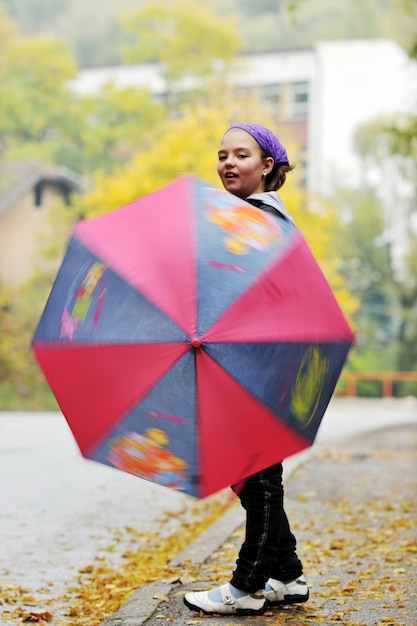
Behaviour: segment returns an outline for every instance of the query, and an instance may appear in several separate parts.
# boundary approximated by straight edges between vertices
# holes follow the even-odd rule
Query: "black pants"
[[[302,574],[302,564],[296,553],[296,540],[290,529],[289,523],[284,508],[284,492],[282,482],[282,464],[278,463],[247,478],[241,491],[237,494],[240,498],[242,506],[246,511],[246,529],[245,540],[241,547],[233,574],[231,584],[241,590],[251,593],[263,588],[269,577],[286,582],[293,579]]]

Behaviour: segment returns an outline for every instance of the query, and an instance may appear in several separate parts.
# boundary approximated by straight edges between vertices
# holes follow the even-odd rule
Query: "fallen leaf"
[[[195,577],[188,575],[184,575],[179,578],[179,582],[183,585],[188,585],[194,582],[195,581]]]
[[[160,600],[160,601],[169,602],[169,598],[168,597],[161,594],[155,594],[153,597],[153,599]]]

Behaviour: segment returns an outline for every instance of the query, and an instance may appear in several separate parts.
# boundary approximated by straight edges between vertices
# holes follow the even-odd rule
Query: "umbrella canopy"
[[[271,215],[195,177],[182,177],[160,190],[95,219],[79,222],[74,231],[33,340],[33,350],[84,456],[202,498],[311,445],[329,401],[354,337],[321,271],[298,229],[291,222]]]

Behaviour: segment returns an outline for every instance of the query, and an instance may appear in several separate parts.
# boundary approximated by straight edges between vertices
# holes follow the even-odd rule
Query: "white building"
[[[400,114],[417,112],[417,63],[411,60],[403,49],[392,40],[353,40],[346,41],[318,42],[314,49],[315,63],[315,76],[311,88],[311,111],[309,137],[310,154],[309,175],[310,187],[325,191],[331,188],[333,181],[346,180],[354,185],[360,178],[359,163],[354,153],[353,138],[357,126],[381,116],[392,116]]]
[[[383,39],[372,40],[347,40],[319,41],[311,48],[258,53],[242,55],[234,80],[237,88],[247,91],[254,90],[261,99],[271,102],[275,108],[277,122],[287,125],[294,133],[295,139],[302,149],[306,163],[305,181],[309,190],[327,194],[335,184],[347,181],[350,187],[361,179],[360,165],[354,151],[353,138],[357,126],[382,115],[394,115],[417,112],[417,62],[410,59],[404,50],[394,41]],[[162,98],[165,92],[165,83],[155,64],[136,65],[83,69],[73,84],[75,91],[84,94],[97,92],[101,86],[110,81],[119,87],[134,86],[147,87],[155,98]]]

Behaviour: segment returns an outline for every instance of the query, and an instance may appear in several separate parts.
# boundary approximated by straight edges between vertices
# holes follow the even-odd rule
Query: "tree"
[[[228,18],[219,19],[208,6],[201,4],[197,5],[191,0],[177,0],[171,4],[160,1],[149,2],[138,12],[123,19],[123,25],[136,39],[136,43],[125,50],[125,60],[130,63],[151,62],[157,63],[161,68],[166,84],[167,103],[172,112],[177,106],[173,96],[186,87],[181,82],[188,78],[192,90],[202,86],[202,80],[207,84],[208,79],[219,73],[219,66],[224,67],[233,59],[241,43],[232,19]]]
[[[238,28],[246,43],[245,48],[269,50],[278,47],[293,48],[297,46],[308,46],[321,39],[365,36],[374,38],[385,37],[397,40],[406,49],[413,31],[412,11],[415,0],[349,0],[342,2],[334,0],[242,0],[192,0],[192,10],[198,10],[203,6],[213,6],[218,16],[234,15],[238,22]],[[0,5],[4,6],[10,18],[16,20],[26,34],[52,34],[68,40],[81,67],[121,63],[121,46],[129,44],[130,35],[119,25],[119,15],[128,10],[136,10],[145,4],[145,0],[118,0],[114,2],[103,2],[98,0],[0,0]],[[410,14],[404,14],[403,7],[406,3],[410,6]],[[172,0],[164,0],[168,7]]]
[[[0,97],[1,95],[1,85],[7,74],[7,66],[6,55],[9,45],[17,35],[18,31],[17,25],[10,21],[6,16],[4,9],[0,5]],[[5,143],[0,130],[0,158],[5,148]],[[1,102],[0,104],[0,117],[1,115]],[[1,128],[1,121],[0,126]]]
[[[0,78],[2,78],[4,73],[6,69],[6,52],[11,41],[17,36],[18,30],[17,24],[10,21],[7,17],[4,10],[0,5]]]
[[[358,330],[356,348],[353,363],[359,369],[385,369],[412,370],[417,368],[417,214],[415,209],[417,201],[417,140],[409,131],[416,119],[398,117],[394,120],[379,119],[358,128],[356,134],[356,149],[362,160],[362,187],[357,190],[340,190],[335,200],[344,219],[344,224],[339,233],[339,246],[341,253],[341,272],[345,276],[350,292],[358,298],[360,305],[354,317]]]
[[[283,9],[285,10],[288,3],[287,0],[259,0],[255,3],[250,0],[239,0],[239,4],[244,11],[249,15],[255,15],[258,13],[270,12],[271,13],[281,13]]]
[[[167,115],[163,107],[154,103],[148,90],[135,88],[116,89],[112,84],[105,85],[97,95],[89,97],[79,97],[72,92],[68,83],[77,74],[77,66],[68,45],[64,42],[48,37],[26,37],[15,33],[10,23],[2,19],[0,14],[0,34],[4,33],[5,37],[0,43],[4,50],[4,65],[0,66],[0,149],[7,160],[17,160],[31,158],[66,166],[82,174],[88,174],[98,169],[109,170],[117,163],[129,159],[139,146],[143,146],[147,135]]]
[[[414,271],[415,267],[417,220],[417,139],[410,129],[415,128],[417,118],[410,117],[405,119],[387,120],[378,120],[358,130],[357,145],[369,173],[368,184],[379,200],[384,217],[385,233],[389,247],[389,254],[395,287],[395,297],[398,309],[397,314],[398,369],[413,369],[417,367],[417,278]]]
[[[389,262],[393,275],[395,299],[397,306],[396,320],[398,349],[397,354],[397,369],[417,369],[417,163],[417,115],[405,116],[401,115],[393,119],[379,119],[359,129],[356,138],[357,147],[367,169],[372,174],[368,181],[369,186],[373,189],[381,204],[385,223],[385,231],[389,244]],[[395,0],[395,5],[399,14],[408,21],[405,33],[405,43],[411,58],[417,59],[417,4],[412,0]]]
[[[356,140],[357,150],[364,160],[365,171],[370,173],[367,178],[367,183],[373,190],[381,205],[385,224],[385,234],[388,244],[389,265],[393,276],[393,295],[396,306],[393,318],[393,323],[397,330],[396,335],[397,352],[396,367],[400,370],[417,369],[417,182],[417,115],[406,116],[400,115],[393,119],[379,119],[358,129]],[[417,12],[416,3],[411,0],[397,0],[399,10],[407,17],[410,27],[408,31],[412,36],[408,43],[410,57],[417,58]]]
[[[164,106],[154,102],[148,90],[134,87],[128,87],[119,89],[109,82],[100,91],[97,95],[86,98],[80,103],[86,116],[86,120],[83,134],[77,138],[77,142],[74,147],[83,165],[83,172],[89,172],[97,170],[109,171],[119,164],[127,162],[140,148],[146,147],[148,140],[165,119],[167,114]]]
[[[36,363],[31,353],[30,344],[35,324],[35,316],[39,311],[39,296],[33,287],[31,302],[35,301],[38,305],[35,310],[28,311],[25,305],[28,299],[26,290],[17,298],[12,298],[5,287],[0,286],[0,408],[18,409],[24,407],[35,409],[47,408],[52,409],[56,408],[56,404]]]
[[[339,269],[346,280],[349,292],[355,296],[361,304],[354,317],[357,330],[357,344],[359,351],[371,349],[380,351],[381,347],[388,345],[394,338],[395,329],[393,321],[394,313],[393,299],[395,288],[395,284],[390,255],[390,249],[385,230],[385,222],[380,205],[371,190],[341,190],[335,200],[344,219],[340,222],[336,237],[337,245],[340,252]]]
[[[32,275],[16,290],[9,289],[6,285],[0,283],[0,408],[20,408],[57,410],[56,402],[36,362],[31,349],[31,342],[61,260],[70,228],[75,220],[72,211],[57,200],[49,216],[51,229],[38,234],[39,250]]]
[[[63,131],[67,122],[71,108],[71,97],[67,84],[68,80],[76,76],[76,65],[66,44],[50,38],[26,38],[21,36],[12,39],[6,49],[4,74],[0,86],[0,140],[6,150],[14,146],[18,148],[33,143],[38,144],[42,141],[47,142],[57,133]]]
[[[94,188],[85,196],[77,200],[76,207],[77,212],[87,217],[96,216],[130,202],[170,182],[181,175],[196,175],[219,187],[219,182],[216,170],[218,145],[222,134],[232,118],[232,108],[222,105],[219,109],[212,105],[183,110],[183,116],[176,120],[168,120],[161,127],[153,142],[146,150],[138,152],[128,165],[115,169],[112,174],[97,173],[94,179]],[[337,214],[333,207],[327,206],[314,213],[308,209],[305,194],[298,185],[295,169],[280,193],[288,209],[305,236],[332,287],[339,302],[346,314],[351,316],[357,306],[356,300],[350,296],[344,279],[338,271],[340,262],[338,250],[335,246],[333,234],[336,228]],[[286,142],[290,153],[296,153],[296,147]]]
[[[417,59],[417,6],[414,0],[394,0],[394,6],[396,6],[398,12],[405,20],[408,27],[405,31],[405,40],[403,44],[408,51],[411,57]]]
[[[307,199],[305,192],[300,189],[296,178],[288,187],[289,195],[285,195],[286,184],[281,194],[285,201],[287,207],[304,236],[332,289],[340,306],[350,322],[354,325],[355,314],[359,306],[359,301],[346,276],[342,271],[343,263],[343,252],[339,244],[338,234],[340,233],[341,224],[340,217],[335,204],[321,198],[316,198],[314,203]]]
[[[57,17],[61,15],[67,11],[70,4],[70,0],[44,0],[26,0],[23,4],[18,0],[3,0],[4,5],[6,6],[11,17],[23,25],[24,30],[33,30],[40,26],[46,22],[55,22]]]

